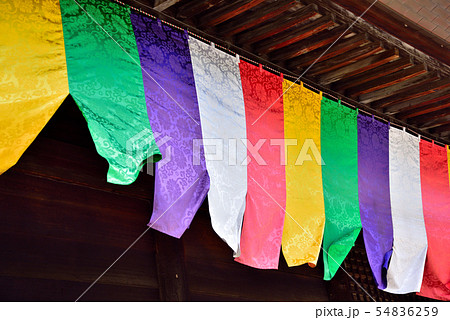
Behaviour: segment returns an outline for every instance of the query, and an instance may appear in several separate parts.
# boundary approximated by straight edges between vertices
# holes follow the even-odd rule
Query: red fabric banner
[[[435,299],[444,300],[450,300],[450,231],[450,189],[448,181],[448,170],[446,149],[442,147],[421,139],[420,146],[420,166],[423,208],[428,244],[428,248],[421,291],[417,294]]]
[[[264,269],[276,269],[278,266],[285,212],[286,199],[284,133],[284,122],[282,90],[282,78],[241,60],[240,68],[244,99],[247,130],[248,165],[247,169],[248,181],[247,201],[241,237],[241,254],[235,261],[254,267]]]

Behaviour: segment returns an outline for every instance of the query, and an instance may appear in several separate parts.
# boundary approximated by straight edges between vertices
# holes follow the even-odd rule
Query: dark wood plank
[[[317,33],[335,26],[335,24],[331,16],[326,15],[305,25],[301,25],[290,29],[280,33],[277,36],[265,39],[255,44],[254,50],[259,53],[264,53],[266,54],[273,51],[287,46],[312,36]]]
[[[397,49],[391,49],[384,52],[377,54],[341,68],[330,72],[320,77],[319,81],[322,85],[326,85],[337,81],[366,71],[395,60],[399,58],[399,53]]]
[[[374,80],[366,82],[362,85],[356,86],[346,91],[346,94],[353,98],[359,95],[379,90],[407,80],[418,76],[427,73],[426,65],[420,64],[409,68],[407,68],[397,72],[395,72],[385,76],[381,79]]]
[[[425,129],[426,130],[433,129],[435,133],[436,132],[439,133],[447,130],[444,128],[439,129],[441,126],[450,124],[450,115],[446,115],[444,116],[440,116],[437,118],[421,123],[421,127]]]
[[[390,86],[382,84],[380,85],[381,89],[363,94],[359,96],[359,101],[362,103],[368,103],[382,99],[394,95],[405,88],[409,88],[417,86],[437,79],[437,75],[423,74],[416,77],[411,78],[404,81],[395,83],[395,80],[393,80]]]
[[[398,103],[406,102],[413,99],[422,97],[424,96],[446,88],[450,86],[450,79],[445,78],[435,81],[427,82],[422,85],[416,86],[413,88],[406,88],[398,92],[397,92],[395,96],[386,98],[375,102],[370,105],[373,107],[379,109],[383,108],[387,108],[394,105]],[[423,102],[427,100],[423,100]]]
[[[335,44],[331,48],[327,47],[316,50],[308,54],[304,55],[288,60],[287,65],[291,69],[298,70],[302,68],[307,67],[313,63],[317,63],[331,58],[363,45],[370,43],[370,41],[365,34],[358,34],[346,39],[341,39]]]
[[[9,234],[0,233],[2,244],[0,251],[0,256],[3,262],[0,268],[0,276],[44,279],[77,282],[84,283],[84,289],[71,298],[73,302],[121,255],[126,248],[118,250],[109,246],[99,246],[91,244],[74,243],[69,239],[56,241],[48,238],[22,234],[16,236]],[[154,289],[158,287],[154,257],[150,254],[130,249],[114,266],[112,266],[97,283],[123,286]]]
[[[167,9],[181,1],[182,0],[155,0],[153,9],[157,10],[158,11],[163,11]]]
[[[19,277],[14,277],[0,276],[0,300],[4,302],[73,302],[79,294],[85,290],[88,284],[80,282],[72,281],[46,279]],[[157,288],[133,287],[121,285],[114,285],[98,283],[88,291],[84,297],[83,301],[106,302],[126,302],[159,301],[159,293]]]
[[[367,45],[358,47],[338,56],[324,61],[316,64],[308,70],[307,74],[313,76],[317,76],[334,70],[356,62],[384,50],[380,43],[372,43]]]
[[[448,105],[443,105],[441,109],[413,117],[410,117],[407,122],[416,125],[423,126],[423,124],[427,123],[433,120],[440,119],[440,118],[445,116],[450,115],[450,104],[446,104]]]
[[[185,4],[181,5],[178,9],[177,15],[177,18],[183,19],[187,19],[191,18],[196,15],[198,15],[215,6],[225,2],[225,0],[192,0],[194,1],[189,1]]]
[[[238,1],[234,1],[213,11],[202,16],[199,20],[198,26],[203,27],[210,27],[215,26],[228,20],[256,6],[263,2],[265,0],[240,0]]]
[[[19,161],[11,170],[22,172],[27,174],[87,187],[92,189],[101,190],[143,199],[152,199],[153,195],[153,177],[147,173],[147,169],[151,173],[150,167],[145,167],[143,172],[141,172],[136,182],[130,185],[126,186],[111,184],[106,181],[106,175],[108,167],[107,161],[99,155],[95,150],[83,148],[70,144],[42,137],[38,137],[26,151]]]
[[[414,108],[409,110],[403,111],[397,114],[396,115],[397,118],[402,120],[406,120],[410,118],[422,115],[427,113],[432,112],[446,108],[450,106],[450,95],[449,98],[430,104],[428,104],[424,107]]]
[[[421,95],[415,98],[406,100],[402,102],[390,104],[383,107],[383,111],[387,114],[395,114],[401,111],[405,111],[406,108],[419,105],[420,104],[425,103],[427,104],[442,100],[450,93],[450,88],[448,87],[445,89],[436,91],[432,93]]]
[[[236,264],[232,265],[226,264],[219,264],[214,261],[204,262],[196,260],[187,260],[186,262],[190,293],[199,294],[213,292],[223,300],[234,299],[256,301],[328,301],[328,295],[326,291],[324,280],[298,275],[288,274],[275,270],[259,270],[242,265]],[[292,288],[298,288],[293,291]]]
[[[258,25],[266,21],[276,17],[282,14],[288,10],[300,4],[299,0],[284,0],[282,1],[278,1],[261,6],[261,8],[257,7],[252,13],[247,13],[244,15],[235,18],[220,25],[218,32],[225,37],[230,37],[241,32]]]
[[[367,82],[379,79],[385,76],[404,69],[413,66],[413,63],[411,59],[406,57],[401,57],[397,60],[393,61],[386,64],[359,74],[352,77],[347,78],[332,84],[333,89],[344,93],[346,89],[352,88],[366,83]]]
[[[311,4],[298,10],[285,15],[278,18],[273,21],[264,24],[258,27],[241,33],[236,36],[236,44],[242,46],[247,46],[277,34],[294,26],[301,24],[310,19],[319,16],[317,5]]]
[[[328,29],[317,34],[313,37],[308,38],[286,47],[279,50],[276,50],[269,55],[269,57],[272,61],[279,62],[293,58],[307,53],[323,47],[332,43],[340,37],[344,38],[352,33],[352,30],[347,30],[348,26],[346,25],[342,25],[329,30]]]
[[[181,240],[172,237],[159,232],[155,232],[156,250],[156,258],[160,296],[160,301],[169,301],[174,302],[187,300],[187,285],[186,281],[183,245]]]
[[[429,131],[434,134],[441,134],[441,136],[445,137],[449,137],[450,135],[447,133],[450,132],[450,124],[448,121],[447,124],[444,125],[444,124],[434,128],[430,129]]]
[[[149,202],[67,183],[40,178],[17,172],[7,172],[0,177],[0,211],[3,228],[1,232],[16,234],[32,234],[38,237],[46,237],[58,241],[66,239],[86,245],[110,246],[118,249],[125,248],[139,235],[144,231],[149,220],[151,206]],[[136,250],[146,250],[152,253],[154,245],[150,237],[142,242],[138,242],[135,247]]]
[[[401,40],[411,45],[419,50],[428,54],[437,59],[442,61],[450,66],[450,55],[442,53],[449,52],[450,48],[448,43],[431,32],[411,21],[379,1],[373,7],[364,14],[364,19],[374,25],[397,37]],[[332,0],[332,1],[354,13],[358,17],[374,2],[370,0],[362,0],[358,1],[350,0]]]

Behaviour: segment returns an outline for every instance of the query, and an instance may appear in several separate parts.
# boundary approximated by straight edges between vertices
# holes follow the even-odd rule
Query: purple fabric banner
[[[199,154],[193,154],[193,140],[202,138],[198,105],[187,37],[182,31],[176,30],[158,21],[136,13],[131,13],[131,19],[137,43],[142,69],[147,107],[150,124],[153,130],[156,142],[160,149],[163,159],[156,166],[153,212],[151,219],[148,225],[155,229],[175,237],[179,238],[189,226],[196,212],[205,198],[209,189],[209,177],[206,170],[203,148],[201,146]]]
[[[385,289],[387,284],[386,277],[386,272],[392,251],[393,241],[393,232],[390,202],[389,175],[389,126],[386,124],[377,120],[370,116],[358,114],[358,181],[360,212],[364,241],[369,262],[377,285],[379,289]]]

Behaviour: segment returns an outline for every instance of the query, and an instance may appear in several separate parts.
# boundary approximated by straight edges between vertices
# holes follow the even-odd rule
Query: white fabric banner
[[[387,287],[385,291],[398,294],[420,291],[427,250],[427,239],[423,213],[420,176],[420,163],[419,138],[399,129],[391,127],[389,133],[389,169],[391,209],[394,241],[392,255],[387,272]]]
[[[233,249],[236,258],[240,253],[240,240],[243,217],[245,209],[247,189],[246,140],[246,128],[245,111],[238,59],[194,38],[189,37],[189,43],[199,107],[207,171],[210,177],[210,190],[208,194],[209,209],[213,228],[218,235]]]

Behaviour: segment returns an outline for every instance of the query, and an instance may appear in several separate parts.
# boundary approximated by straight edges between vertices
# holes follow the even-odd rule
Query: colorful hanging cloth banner
[[[1,66],[0,83],[0,175],[14,165],[43,128],[66,97],[69,92],[61,15],[58,1],[35,1],[8,0],[0,2],[0,62]]]
[[[426,229],[428,244],[428,248],[423,277],[422,285],[419,295],[441,300],[450,300],[450,222],[449,218],[450,208],[450,189],[448,181],[448,167],[446,149],[424,140],[420,140],[420,169],[423,211]]]
[[[108,182],[119,184],[130,184],[136,179],[140,170],[147,160],[156,162],[162,158],[155,141],[147,116],[143,81],[137,48],[130,19],[130,9],[109,1],[95,0],[60,0],[69,80],[70,92],[86,119],[98,153],[110,163],[107,178]]]
[[[327,98],[323,97],[321,105],[321,153],[324,163],[322,167],[322,177],[326,220],[325,225],[323,243],[324,280],[331,280],[353,246],[361,230],[361,221],[359,211],[358,188],[358,150],[357,111]]]
[[[449,182],[449,187],[450,185],[450,146],[447,146],[447,150],[448,164]]]
[[[321,146],[320,135],[320,119],[321,95],[292,82],[284,79],[283,83],[284,101],[284,125],[286,144],[286,212],[283,231],[282,242],[283,253],[288,266],[297,266],[308,262],[315,267],[319,255],[322,241],[325,219],[322,180],[322,159],[320,153]]]
[[[195,214],[205,198],[209,188],[209,179],[206,169],[203,148],[199,148],[195,164],[193,150],[193,141],[202,139],[200,119],[187,35],[182,32],[148,17],[135,13],[131,13],[131,19],[137,43],[142,69],[148,116],[159,148],[164,159],[156,164],[153,212],[149,225],[155,229],[175,237],[179,238],[190,225]]]
[[[238,62],[236,58],[190,36],[189,43],[199,104],[206,159],[206,164],[211,181],[211,186],[208,195],[208,202],[212,225],[215,232],[233,249],[235,257],[240,255],[240,239],[247,192],[246,140],[246,127],[244,103]]]
[[[286,188],[284,158],[284,121],[282,97],[282,78],[249,63],[241,61],[240,68],[244,98],[247,129],[248,165],[247,169],[248,181],[247,201],[242,230],[241,243],[241,255],[235,261],[254,267],[264,269],[276,269],[278,266],[285,210]]]
[[[392,220],[391,216],[389,182],[389,130],[388,125],[373,118],[360,113],[358,116],[358,176],[359,194],[360,212],[365,248],[375,281],[379,289],[385,289],[387,284],[386,281],[386,271],[392,251],[393,239]]]
[[[423,214],[420,175],[420,165],[419,138],[399,129],[391,127],[389,131],[389,178],[391,210],[393,230],[393,251],[387,272],[387,286],[385,290],[392,293],[401,294],[420,291],[427,249],[427,238]]]

